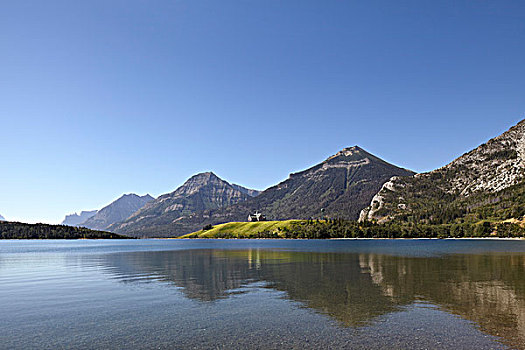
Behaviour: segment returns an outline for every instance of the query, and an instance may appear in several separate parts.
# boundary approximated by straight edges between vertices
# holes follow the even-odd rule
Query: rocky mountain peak
[[[194,183],[204,183],[220,181],[226,182],[217,176],[217,175],[210,171],[211,172],[205,172],[194,175],[189,178],[183,185]]]
[[[220,178],[211,171],[206,171],[208,172],[204,172],[193,175],[188,181],[192,180],[193,179],[208,179],[206,180],[213,179],[218,179]]]
[[[357,145],[355,146],[345,148],[331,156],[321,163],[315,166],[301,172],[291,174],[290,177],[306,177],[312,179],[318,179],[327,176],[327,171],[331,171],[333,169],[337,169],[346,170],[348,176],[356,170],[372,163],[382,163],[384,166],[389,164],[369,153]]]
[[[212,185],[217,186],[224,186],[229,185],[229,183],[221,179],[216,175],[212,172],[204,172],[191,176],[185,183],[170,194],[167,195],[172,196],[179,196],[190,195],[197,192],[204,187]]]
[[[356,145],[357,146],[347,147],[345,148],[333,155],[328,158],[325,162],[327,162],[333,159],[347,158],[350,157],[355,159],[356,158],[360,158],[365,157],[369,155],[370,154],[358,146]]]
[[[259,191],[248,189],[238,185],[232,184],[220,178],[212,172],[204,172],[192,176],[173,192],[162,195],[147,204],[125,220],[110,227],[111,230],[131,232],[142,230],[171,230],[170,225],[179,221],[186,217],[190,217],[196,212],[224,207],[238,203],[249,199],[259,194]]]
[[[5,221],[5,219],[1,214],[0,217],[0,221]]]

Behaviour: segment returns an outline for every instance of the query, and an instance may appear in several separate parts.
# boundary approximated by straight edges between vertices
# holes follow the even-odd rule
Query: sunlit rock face
[[[245,188],[238,185],[233,185],[215,175],[211,172],[205,172],[193,176],[173,192],[162,195],[146,204],[142,208],[123,220],[107,227],[109,230],[136,236],[152,236],[159,235],[163,236],[170,235],[172,231],[178,232],[173,225],[186,217],[192,217],[196,212],[228,206],[245,201],[257,195],[258,191]]]
[[[450,203],[454,201],[471,201],[467,204],[473,206],[484,204],[487,200],[498,201],[502,199],[493,195],[502,192],[514,186],[523,186],[525,178],[525,119],[508,131],[460,157],[442,168],[426,173],[419,174],[410,178],[392,177],[374,197],[369,206],[361,212],[360,219],[384,221],[390,220],[400,216],[418,214],[428,209],[432,206],[439,207],[441,203]]]

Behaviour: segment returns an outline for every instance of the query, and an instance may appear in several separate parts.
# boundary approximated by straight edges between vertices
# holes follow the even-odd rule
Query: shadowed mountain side
[[[412,176],[414,172],[394,166],[356,146],[344,149],[321,163],[306,170],[293,174],[286,180],[262,192],[258,196],[226,206],[204,207],[194,208],[203,210],[196,210],[165,215],[158,211],[152,212],[144,210],[137,217],[114,228],[115,232],[125,233],[134,236],[147,236],[154,237],[177,236],[196,231],[208,224],[215,224],[233,221],[245,221],[249,213],[257,210],[265,214],[268,220],[304,219],[326,216],[336,218],[357,219],[361,210],[369,204],[371,199],[392,176]]]

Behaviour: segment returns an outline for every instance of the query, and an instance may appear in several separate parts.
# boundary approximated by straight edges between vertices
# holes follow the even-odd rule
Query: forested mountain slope
[[[387,182],[372,200],[370,206],[362,211],[360,219],[376,220],[383,222],[391,220],[433,224],[471,222],[484,219],[493,220],[520,219],[525,215],[525,119],[506,132],[458,158],[449,164],[439,169],[407,178],[394,177]]]

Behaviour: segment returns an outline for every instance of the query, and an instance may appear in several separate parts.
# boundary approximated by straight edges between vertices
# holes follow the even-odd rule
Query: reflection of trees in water
[[[501,336],[511,344],[523,347],[525,343],[525,255],[454,255],[445,257],[417,258],[370,254],[321,253],[253,250],[239,251],[217,250],[184,250],[160,252],[139,252],[107,255],[104,262],[110,273],[124,281],[148,278],[169,282],[182,288],[183,293],[190,298],[202,301],[211,301],[228,296],[233,291],[252,281],[265,281],[272,288],[286,292],[288,297],[335,319],[345,326],[358,326],[368,323],[376,317],[394,311],[419,299],[429,301],[449,311],[477,323],[482,330],[489,334]]]
[[[398,306],[407,302],[404,298],[391,298],[383,294],[381,288],[374,284],[370,274],[362,273],[358,260],[358,256],[353,254],[316,253],[284,253],[290,256],[288,260],[283,259],[281,263],[264,263],[268,256],[273,257],[275,252],[261,252],[262,267],[260,276],[270,283],[273,288],[286,292],[290,299],[302,302],[307,306],[330,316],[346,326],[359,326],[368,323],[375,317],[398,310]]]

